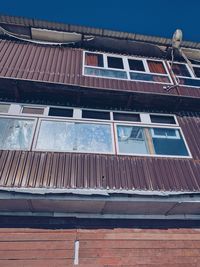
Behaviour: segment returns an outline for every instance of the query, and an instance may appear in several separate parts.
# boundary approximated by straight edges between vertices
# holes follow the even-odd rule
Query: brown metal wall
[[[200,89],[196,88],[183,87],[171,90],[168,94],[163,88],[163,84],[156,84],[145,82],[126,81],[113,79],[99,78],[82,76],[82,56],[83,52],[81,49],[77,49],[62,47],[57,47],[33,44],[31,43],[23,43],[14,41],[0,40],[0,77],[40,81],[46,82],[77,85],[85,87],[109,89],[124,91],[155,93],[171,95],[193,96],[200,97]]]
[[[194,114],[183,114],[177,118],[182,129],[193,158],[189,159],[158,158],[108,155],[69,153],[43,152],[7,151],[0,151],[0,186],[13,187],[36,187],[69,188],[130,189],[144,190],[185,191],[200,191],[200,117]]]
[[[157,190],[168,191],[200,191],[200,161],[181,159],[154,158],[118,156],[87,154],[39,152],[5,151],[0,151],[0,187],[31,187],[36,188],[40,187],[53,188],[85,188],[114,189]]]

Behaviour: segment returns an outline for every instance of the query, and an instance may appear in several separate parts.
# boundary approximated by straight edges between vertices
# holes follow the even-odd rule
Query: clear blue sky
[[[53,21],[90,26],[130,32],[150,35],[161,36],[170,38],[175,30],[175,29],[180,28],[183,30],[184,40],[195,41],[200,42],[200,0],[148,0],[81,0],[48,0],[50,1],[42,0],[0,0],[0,13],[10,15],[23,16],[31,18],[43,19]]]

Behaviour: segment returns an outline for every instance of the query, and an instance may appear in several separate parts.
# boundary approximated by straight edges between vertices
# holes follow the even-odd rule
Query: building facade
[[[8,247],[7,255],[1,255],[2,266],[13,266],[17,259],[22,266],[170,266],[198,266],[198,258],[200,238],[198,234],[200,207],[200,139],[200,43],[182,42],[182,50],[190,62],[184,59],[179,51],[172,48],[170,39],[56,23],[16,17],[0,16],[0,190],[1,237]],[[31,250],[44,248],[44,239],[51,240],[50,250],[41,251],[41,256]],[[35,246],[30,244],[30,255],[26,252],[27,243],[36,238],[38,242]],[[12,255],[14,241],[24,245]],[[64,250],[63,240],[70,240],[68,252]],[[65,230],[49,230],[52,228],[65,228]],[[47,261],[52,254],[55,261]],[[95,245],[91,247],[91,239]],[[35,228],[33,230],[20,228]],[[187,241],[187,246],[182,245]]]

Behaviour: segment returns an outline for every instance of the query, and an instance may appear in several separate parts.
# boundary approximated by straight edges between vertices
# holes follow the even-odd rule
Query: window
[[[110,120],[110,112],[95,111],[93,110],[82,110],[82,118],[98,119],[109,120]]]
[[[95,76],[99,77],[120,79],[142,81],[153,82],[166,83],[168,84],[172,83],[171,79],[164,62],[160,60],[153,60],[141,58],[142,59],[125,56],[116,56],[103,53],[93,53],[85,52],[85,56],[84,75]]]
[[[108,56],[107,58],[108,64],[108,68],[124,69],[123,62],[122,58],[114,57],[112,57]]]
[[[0,104],[0,113],[8,113],[10,106],[9,104]]]
[[[50,107],[49,110],[49,116],[53,116],[66,117],[72,117],[73,115],[73,109],[69,109],[57,108]]]
[[[139,122],[141,121],[140,116],[139,114],[129,113],[123,113],[113,112],[113,116],[114,120],[122,121],[126,121]]]
[[[8,118],[4,117],[6,118],[0,118],[0,149],[15,149],[26,150],[30,148],[30,147],[34,125],[34,120],[32,120]]]
[[[103,55],[99,54],[90,53],[86,53],[85,56],[85,64],[89,66],[102,67],[104,67],[103,62]]]
[[[41,114],[41,116],[44,112],[44,108],[37,108],[33,107],[35,108],[31,107],[23,107],[22,109],[22,113],[27,114]]]
[[[161,128],[151,128],[135,126],[119,125],[117,127],[117,131],[118,147],[119,153],[126,154],[147,155],[149,154],[154,155],[177,156],[189,156],[187,149],[179,129]]]
[[[144,64],[142,60],[130,59],[128,59],[129,69],[135,71],[143,71],[143,72],[145,71]]]
[[[173,63],[172,68],[173,72],[178,79],[180,84],[187,86],[189,86],[200,87],[200,66],[196,65],[192,65],[193,69],[193,72],[186,63]]]
[[[0,149],[7,150],[29,150],[66,152],[116,154],[131,155],[179,157],[191,157],[189,150],[175,116],[168,114],[163,114],[153,113],[155,114],[132,112],[84,109],[78,108],[46,107],[48,106],[41,107],[36,105],[24,106],[15,103],[10,105],[8,113],[0,115]],[[22,111],[26,116],[22,118]],[[29,118],[26,114],[32,114]]]
[[[113,151],[112,144],[111,126],[106,124],[89,123],[79,122],[50,121],[46,120],[42,120],[40,127],[38,139],[37,140],[36,149],[46,150],[61,151],[73,151],[105,153],[110,153]]]
[[[176,124],[176,122],[174,118],[174,116],[168,116],[154,115],[150,115],[150,118],[152,123],[167,124]]]

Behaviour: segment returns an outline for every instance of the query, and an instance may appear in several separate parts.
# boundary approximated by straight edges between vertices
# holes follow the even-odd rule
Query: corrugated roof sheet
[[[160,45],[170,45],[171,43],[171,39],[154,36],[150,36],[132,33],[127,32],[115,31],[107,29],[96,28],[84,26],[74,25],[62,23],[52,22],[41,20],[36,19],[32,19],[21,17],[14,16],[0,15],[0,23],[13,24],[24,26],[42,28],[53,30],[76,32],[91,35],[95,35],[99,36],[116,38],[121,39],[126,39],[136,41],[141,41],[148,42]],[[200,49],[200,43],[196,42],[187,41],[183,41],[182,45],[183,47]]]

